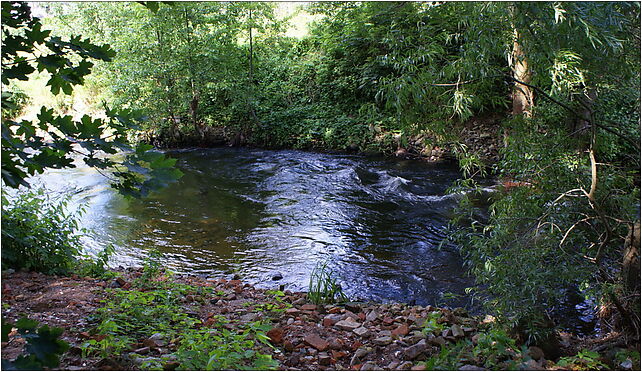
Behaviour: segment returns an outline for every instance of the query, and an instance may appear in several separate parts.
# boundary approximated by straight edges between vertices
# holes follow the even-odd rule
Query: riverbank
[[[396,130],[387,130],[378,125],[354,124],[364,127],[359,136],[347,138],[341,135],[339,131],[327,130],[328,134],[318,137],[288,131],[275,135],[277,138],[268,139],[254,133],[245,133],[238,128],[225,126],[206,126],[198,134],[190,125],[172,129],[154,129],[139,133],[138,140],[162,149],[178,149],[194,147],[201,147],[205,148],[226,146],[233,147],[243,146],[274,150],[292,149],[322,152],[368,155],[378,155],[395,158],[420,160],[431,163],[456,160],[453,148],[460,150],[464,147],[468,153],[475,154],[484,164],[491,165],[497,163],[500,158],[499,151],[503,146],[503,136],[500,122],[505,118],[499,113],[472,118],[463,123],[459,123],[452,131],[456,138],[453,143],[454,137],[448,140],[442,135],[438,135],[425,130],[417,133],[406,133]]]
[[[193,353],[201,353],[210,367],[225,367],[226,358],[230,358],[229,369],[332,370],[404,370],[445,369],[473,370],[486,369],[567,369],[596,368],[635,369],[635,363],[606,358],[606,351],[596,357],[571,357],[591,345],[591,340],[581,340],[569,334],[560,334],[562,359],[549,360],[540,348],[520,345],[497,327],[492,317],[470,317],[464,310],[400,304],[355,303],[318,305],[310,303],[305,293],[258,289],[240,281],[189,276],[150,276],[147,268],[118,271],[111,279],[50,276],[31,272],[2,273],[3,318],[13,322],[24,315],[43,324],[64,329],[62,337],[72,347],[62,356],[60,368],[64,370],[206,369],[208,365],[198,365]],[[2,344],[3,359],[13,359],[21,353],[25,342],[14,331],[8,342]]]

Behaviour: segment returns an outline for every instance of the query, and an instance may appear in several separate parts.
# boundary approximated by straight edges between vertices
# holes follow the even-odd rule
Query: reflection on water
[[[111,243],[117,247],[116,265],[139,265],[151,247],[163,251],[168,266],[175,271],[216,275],[238,273],[246,280],[265,287],[283,284],[292,289],[306,289],[311,269],[320,261],[328,261],[349,296],[372,300],[462,305],[467,301],[463,293],[472,282],[464,273],[459,256],[451,246],[438,250],[450,212],[457,198],[444,192],[458,176],[457,168],[446,165],[431,165],[414,161],[395,161],[343,155],[333,155],[293,151],[273,151],[219,148],[189,150],[172,152],[185,175],[180,181],[143,200],[125,200],[108,187],[108,180],[86,167],[49,171],[41,179],[50,189],[75,192],[75,202],[89,204],[81,225],[92,230],[83,240],[89,250],[95,251]],[[275,270],[285,277],[276,283],[270,279]],[[461,296],[446,301],[449,292]]]

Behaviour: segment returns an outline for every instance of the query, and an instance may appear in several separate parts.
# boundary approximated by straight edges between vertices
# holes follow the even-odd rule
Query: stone
[[[252,322],[252,321],[256,320],[259,315],[255,313],[247,313],[249,314],[245,314],[240,317],[240,321],[246,323]]]
[[[270,330],[265,334],[270,338],[271,342],[275,344],[280,344],[283,340],[283,338],[284,332],[282,328],[274,328]]]
[[[402,354],[405,360],[413,360],[423,353],[423,352],[427,350],[427,345],[425,339],[422,339],[417,343],[403,350]]]
[[[358,313],[361,312],[361,308],[360,304],[353,302],[349,302],[344,304],[345,309],[354,313]]]
[[[371,334],[371,332],[366,328],[362,326],[353,330],[353,334],[354,332],[357,336],[365,338],[369,337]]]
[[[351,331],[361,326],[361,323],[357,322],[352,318],[349,318],[344,320],[338,321],[335,325],[337,328],[349,331]]]
[[[375,339],[371,341],[376,345],[381,346],[385,346],[390,344],[394,340],[389,336],[383,336],[381,337],[375,338]]]
[[[426,370],[426,365],[425,365],[421,364],[423,365],[416,365],[410,368],[412,369],[409,370],[414,371],[422,371]]]
[[[446,341],[443,337],[439,336],[437,337],[432,337],[428,339],[428,343],[435,346],[442,346],[446,345]]]
[[[355,365],[359,363],[360,363],[361,359],[366,356],[369,352],[367,349],[362,347],[362,348],[357,349],[351,360],[350,365],[354,366]]]
[[[144,347],[137,349],[133,351],[134,353],[142,355],[147,354],[150,352],[150,347]]]
[[[284,343],[284,348],[286,351],[290,351],[290,352],[294,350],[295,349],[295,345],[290,340],[286,340]]]
[[[360,371],[373,371],[381,369],[373,362],[366,362],[365,365],[364,363],[360,369]]]
[[[409,327],[405,324],[403,324],[391,331],[393,336],[401,337],[402,336],[406,336],[409,332]]]
[[[457,370],[462,371],[484,371],[487,369],[474,365],[467,364],[462,366]]]
[[[317,309],[317,305],[311,304],[305,304],[301,306],[301,310],[309,311],[313,311]]]
[[[294,316],[297,315],[300,311],[298,309],[294,308],[289,308],[285,310],[286,315]]]
[[[535,360],[531,359],[526,362],[526,369],[529,370],[534,371],[545,370],[539,362]]]
[[[408,336],[403,338],[402,340],[407,343],[411,345],[415,344],[423,339],[425,339],[425,335],[420,331],[414,331]]]
[[[378,337],[391,336],[392,336],[392,332],[389,330],[382,330],[378,332]]]
[[[465,336],[465,332],[462,329],[458,324],[453,324],[450,329],[453,337],[458,338],[463,337]]]
[[[397,370],[409,370],[411,367],[412,369],[413,363],[411,362],[407,361],[402,363],[397,367]]]
[[[324,352],[322,352],[318,354],[318,361],[320,365],[328,365],[331,363],[331,359],[332,359],[330,355]]]
[[[542,349],[536,346],[530,346],[528,350],[528,354],[532,359],[536,360],[540,360],[544,358],[546,356],[545,355]]]
[[[365,321],[370,322],[371,322],[375,321],[378,317],[378,315],[376,311],[373,310],[367,313],[366,317]]]
[[[169,361],[163,365],[163,369],[166,370],[174,370],[179,367],[180,363],[176,361]]]
[[[329,345],[327,341],[321,338],[319,335],[313,333],[306,336],[305,335],[304,341],[309,345],[320,351],[323,351],[327,349]]]
[[[283,275],[279,272],[275,272],[272,276],[272,280],[275,281],[277,281],[283,279]]]
[[[398,361],[392,361],[385,367],[386,369],[393,370],[399,366],[400,362]]]

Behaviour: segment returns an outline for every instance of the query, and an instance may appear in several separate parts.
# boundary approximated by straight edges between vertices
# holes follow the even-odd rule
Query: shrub
[[[78,232],[78,219],[82,210],[72,212],[68,211],[69,195],[59,198],[53,197],[42,189],[27,191],[9,199],[4,193],[2,197],[2,268],[6,268],[34,270],[49,274],[67,273],[74,265],[79,252],[80,242]]]

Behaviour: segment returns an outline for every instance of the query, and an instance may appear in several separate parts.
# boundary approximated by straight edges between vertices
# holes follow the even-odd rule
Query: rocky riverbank
[[[238,280],[177,276],[170,279],[172,283],[194,289],[178,296],[178,307],[191,322],[193,328],[216,333],[219,326],[233,333],[248,324],[266,324],[265,335],[269,342],[253,344],[254,351],[270,355],[279,370],[403,370],[448,369],[471,370],[494,369],[564,369],[557,361],[547,360],[542,350],[536,347],[523,347],[496,329],[493,317],[470,317],[465,310],[394,304],[354,303],[317,305],[310,303],[305,293],[257,289]],[[99,370],[148,369],[153,365],[166,370],[195,368],[181,364],[180,351],[186,341],[181,332],[188,333],[188,329],[181,329],[178,335],[169,339],[161,332],[135,337],[120,353],[113,355],[87,352],[88,340],[100,342],[110,336],[97,328],[96,314],[105,312],[104,308],[115,293],[139,294],[150,293],[159,288],[163,291],[172,291],[179,287],[166,287],[169,278],[161,276],[141,287],[139,279],[145,275],[142,270],[120,271],[116,278],[106,280],[75,276],[61,277],[25,272],[2,274],[2,317],[13,322],[25,315],[49,326],[65,328],[62,338],[72,346],[61,359],[61,370]],[[23,352],[25,341],[13,330],[9,341],[2,344],[3,359],[13,359]],[[577,353],[578,340],[568,338],[562,341],[566,356]]]

